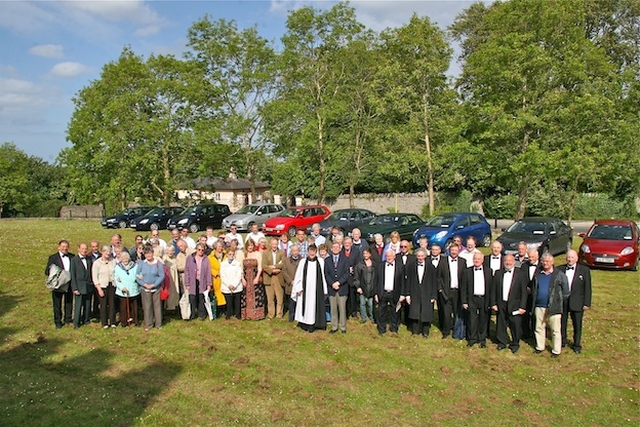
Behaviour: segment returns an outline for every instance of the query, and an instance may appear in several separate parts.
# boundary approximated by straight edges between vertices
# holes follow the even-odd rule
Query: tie
[[[80,256],[81,261],[82,260],[86,258],[84,256]]]
[[[334,264],[336,264],[337,266],[338,262],[338,256],[336,255],[334,255]]]
[[[498,256],[492,256],[492,259],[494,260],[498,260],[501,258]]]
[[[387,266],[393,266],[393,263],[387,263]]]
[[[63,257],[68,257],[68,254],[65,253],[65,254],[60,255]]]
[[[451,262],[457,262],[457,258],[451,258]]]
[[[418,263],[418,267],[423,267],[423,263]]]
[[[432,257],[432,261],[436,261],[439,260],[439,257]]]
[[[511,274],[512,272],[512,270],[508,269],[509,270],[505,270],[505,274]]]
[[[482,267],[476,267],[475,266],[474,271],[482,271]]]
[[[574,267],[572,266],[567,266],[566,268],[567,272],[569,270],[574,270]]]

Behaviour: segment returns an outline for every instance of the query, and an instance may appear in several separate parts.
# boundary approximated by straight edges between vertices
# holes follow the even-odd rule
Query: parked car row
[[[478,213],[460,212],[437,215],[425,222],[418,215],[403,213],[394,213],[378,215],[366,209],[342,209],[331,212],[328,207],[321,205],[300,206],[288,208],[272,203],[250,204],[232,214],[227,204],[198,204],[190,208],[141,206],[124,210],[116,215],[102,219],[101,226],[109,228],[123,228],[130,227],[138,231],[162,229],[187,228],[194,233],[209,227],[228,229],[234,223],[239,231],[248,231],[253,224],[257,224],[266,235],[277,236],[286,233],[293,237],[297,229],[306,229],[309,234],[313,224],[320,223],[320,234],[330,236],[332,227],[337,227],[344,235],[350,235],[354,228],[360,228],[363,238],[373,243],[375,234],[380,233],[387,242],[392,231],[397,231],[402,239],[411,240],[416,248],[421,238],[426,237],[430,245],[437,243],[447,249],[455,236],[460,235],[464,243],[468,237],[474,237],[480,246],[489,246],[492,240],[491,228],[484,216]],[[580,262],[591,267],[637,270],[640,263],[640,229],[635,222],[622,220],[597,220],[587,232],[578,235],[584,239],[579,250]],[[554,255],[565,253],[573,247],[573,230],[560,219],[543,217],[527,217],[516,221],[496,239],[502,243],[504,254],[516,254],[519,242],[526,242],[528,249],[536,249],[541,253],[548,252]]]

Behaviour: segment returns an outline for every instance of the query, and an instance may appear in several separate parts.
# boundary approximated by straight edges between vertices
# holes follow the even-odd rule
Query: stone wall
[[[104,215],[104,210],[102,205],[85,205],[83,206],[65,206],[61,208],[60,213],[60,217],[65,219],[84,218],[102,218]]]

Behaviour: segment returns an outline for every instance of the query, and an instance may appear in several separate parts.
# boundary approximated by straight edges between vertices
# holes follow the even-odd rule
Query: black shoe
[[[498,351],[501,351],[507,348],[506,347],[505,345],[498,345],[497,348]]]
[[[342,334],[346,334],[348,332],[346,330],[342,330],[341,332]]]
[[[551,356],[551,358],[559,358],[560,355],[558,354],[552,353]]]
[[[581,354],[581,349],[579,348],[573,348],[573,352],[576,354]]]
[[[511,348],[510,350],[512,354],[516,354],[518,352],[519,348]]]
[[[476,343],[468,343],[467,346],[468,347],[472,348],[475,344]]]
[[[63,325],[55,325],[55,327],[57,330],[62,329]]]
[[[450,336],[447,334],[443,334],[442,337],[442,339],[446,339]]]
[[[75,330],[79,329],[79,326],[78,325],[74,325],[73,328]]]
[[[483,341],[480,345],[481,348],[486,348],[486,343],[484,342]]]
[[[541,354],[542,352],[542,350],[535,349],[534,352],[534,354]]]
[[[329,334],[333,334],[337,333],[338,330],[331,330],[330,329]]]

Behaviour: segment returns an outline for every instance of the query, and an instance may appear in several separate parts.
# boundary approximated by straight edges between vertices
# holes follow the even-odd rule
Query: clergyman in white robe
[[[327,285],[323,274],[324,266],[324,261],[315,256],[315,251],[310,251],[309,255],[314,255],[301,260],[297,268],[294,280],[291,296],[296,302],[295,320],[298,322],[298,326],[309,332],[313,332],[317,329],[326,329],[326,317],[325,300],[327,293]]]

